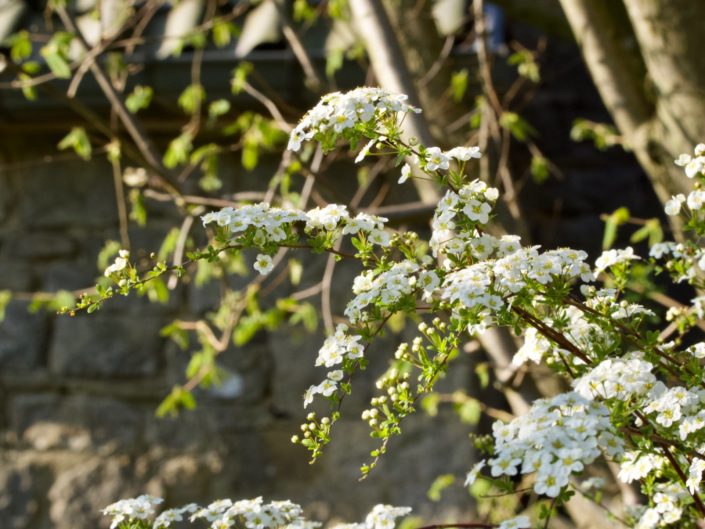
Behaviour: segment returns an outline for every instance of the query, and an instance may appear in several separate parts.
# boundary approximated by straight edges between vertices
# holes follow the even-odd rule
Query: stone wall
[[[61,316],[48,311],[28,312],[28,300],[12,300],[0,330],[0,526],[4,529],[76,529],[105,527],[97,509],[118,499],[146,491],[166,497],[169,503],[248,497],[288,498],[306,505],[313,515],[329,518],[355,519],[378,501],[413,505],[419,513],[436,517],[468,509],[468,495],[460,488],[450,492],[439,505],[426,499],[426,490],[438,473],[463,474],[473,461],[468,436],[471,428],[446,415],[409,421],[407,434],[391,447],[391,454],[365,482],[358,482],[359,468],[374,445],[366,425],[359,420],[360,412],[373,394],[373,380],[386,369],[388,353],[401,338],[390,335],[371,352],[371,367],[344,408],[345,415],[326,454],[316,466],[307,464],[307,451],[290,443],[304,417],[302,392],[322,375],[311,368],[324,336],[294,328],[259,334],[247,346],[226,351],[221,363],[241,382],[237,397],[199,390],[197,409],[173,419],[156,419],[154,410],[173,384],[181,382],[188,355],[159,336],[160,329],[176,317],[196,317],[217,305],[217,289],[210,286],[199,288],[186,284],[174,290],[167,305],[152,304],[141,298],[114,299],[93,315]],[[0,185],[0,288],[18,292],[51,291],[89,287],[100,274],[95,261],[104,239],[117,239],[117,218],[110,165],[98,157],[87,163],[75,160],[41,162],[42,157],[52,155],[56,138],[17,138],[5,149]],[[167,206],[149,203],[150,227],[130,231],[133,247],[155,251],[175,218]],[[236,173],[237,160],[223,161],[226,182],[246,190],[266,182],[273,168],[266,164],[250,175]],[[341,311],[353,270],[341,265],[335,275],[333,298]],[[461,359],[448,386],[464,388],[473,377],[467,359]],[[300,256],[305,259],[306,283],[319,279],[325,262],[319,258]]]

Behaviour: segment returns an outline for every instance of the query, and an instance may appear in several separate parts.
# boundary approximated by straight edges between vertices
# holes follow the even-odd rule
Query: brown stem
[[[589,365],[593,362],[590,359],[585,353],[572,343],[559,332],[529,313],[525,310],[519,307],[513,306],[512,311],[519,315],[527,322],[539,331],[543,335],[547,338],[553,341],[579,358]]]
[[[90,61],[90,69],[98,84],[125,128],[141,153],[152,168],[157,172],[162,183],[169,192],[179,195],[178,187],[171,179],[162,163],[158,152],[139,123],[135,120],[128,110],[123,101],[112,85],[107,75],[97,61]],[[66,28],[76,36],[84,52],[88,53],[91,48],[82,33],[64,7],[57,6],[56,11]]]
[[[678,462],[670,451],[667,445],[661,444],[661,448],[664,454],[676,472],[683,483],[683,485],[687,487],[687,478],[685,475]],[[705,516],[705,506],[697,493],[698,492],[689,492],[695,503],[697,508],[701,515]]]

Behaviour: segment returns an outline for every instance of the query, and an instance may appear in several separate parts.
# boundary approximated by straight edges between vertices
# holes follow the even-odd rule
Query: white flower
[[[408,164],[404,164],[402,167],[401,171],[401,175],[399,179],[398,178],[398,183],[401,184],[407,181],[411,174],[411,168]]]
[[[461,161],[467,161],[473,158],[477,159],[481,158],[482,154],[479,147],[475,146],[471,147],[456,147],[450,150],[445,152],[445,156]]]
[[[261,275],[265,275],[269,273],[273,268],[273,263],[270,255],[263,254],[258,254],[254,265],[254,269],[258,271]]]
[[[105,276],[108,277],[113,274],[117,273],[123,270],[128,266],[129,262],[129,258],[130,252],[124,249],[120,249],[118,255],[113,264],[107,267],[104,273]]]
[[[639,257],[635,255],[632,247],[628,247],[624,249],[613,249],[605,251],[602,254],[595,262],[596,267],[594,272],[598,274],[607,269],[608,267],[631,260],[639,259]]]
[[[685,167],[685,173],[688,178],[693,178],[697,175],[702,174],[705,167],[705,157],[699,156],[690,161]]]
[[[530,519],[526,516],[520,516],[501,522],[497,528],[498,529],[530,529],[531,527]]]
[[[618,476],[620,480],[626,483],[630,483],[635,480],[639,480],[645,477],[653,471],[660,469],[664,462],[663,458],[655,455],[637,451],[632,451],[626,453],[620,464],[620,470]]]
[[[676,216],[680,212],[681,206],[686,200],[684,194],[678,194],[667,201],[664,208],[665,213],[670,216]]]
[[[645,510],[634,529],[654,529],[659,523],[661,517],[656,509],[652,508]]]
[[[679,166],[684,167],[692,160],[692,156],[688,154],[681,154],[678,159],[675,160],[674,163]]]
[[[426,149],[424,157],[426,162],[426,169],[429,171],[444,170],[448,169],[449,165],[449,158],[443,153],[439,147],[431,147]]]
[[[315,395],[319,393],[317,385],[312,385],[305,391],[304,395],[303,404],[304,408],[308,407],[313,401]]]
[[[370,232],[368,238],[369,242],[376,245],[384,247],[389,246],[391,242],[391,236],[388,232],[383,230],[375,229]]]
[[[687,204],[690,209],[695,211],[701,209],[705,200],[705,191],[697,190],[690,192],[687,198]]]
[[[466,478],[464,484],[465,488],[473,485],[477,479],[479,475],[481,470],[486,466],[486,461],[482,460],[473,466],[471,470],[467,473]]]
[[[328,373],[327,378],[332,381],[337,382],[341,381],[345,373],[341,370],[335,370]]]
[[[480,201],[475,199],[472,199],[464,206],[463,211],[467,216],[471,220],[479,222],[481,224],[486,224],[489,220],[489,215],[492,209],[491,205],[489,203]]]
[[[406,516],[412,509],[408,507],[395,507],[388,505],[377,504],[367,516],[365,522],[367,529],[393,529],[395,526],[395,519],[402,516]]]
[[[378,140],[376,139],[372,139],[364,146],[358,154],[354,161],[356,163],[358,163],[362,161],[369,154],[370,150]]]

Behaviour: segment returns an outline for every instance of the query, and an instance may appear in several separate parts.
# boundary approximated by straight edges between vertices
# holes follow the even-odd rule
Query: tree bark
[[[397,40],[379,0],[357,0],[349,4],[355,25],[359,35],[363,40],[378,83],[383,87],[391,91],[408,95],[412,104],[421,106],[411,75]],[[423,116],[411,112],[404,121],[406,135],[415,137],[424,144],[428,146],[433,144],[431,133]],[[440,198],[440,191],[430,180],[415,178],[413,180],[421,201],[426,204],[436,204]]]
[[[560,0],[596,86],[605,104],[626,141],[649,176],[657,196],[664,204],[673,194],[689,192],[692,184],[672,161],[682,152],[691,152],[695,144],[705,140],[705,57],[700,53],[705,47],[705,35],[700,24],[705,16],[705,3],[686,0]],[[668,217],[676,238],[682,238],[682,225],[677,217]]]

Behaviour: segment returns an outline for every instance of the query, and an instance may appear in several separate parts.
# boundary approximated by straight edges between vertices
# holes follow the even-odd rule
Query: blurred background
[[[303,420],[302,392],[321,377],[312,366],[326,329],[342,315],[356,267],[292,251],[267,281],[251,275],[252,255],[235,256],[189,268],[184,278],[166,277],[138,296],[112,299],[94,314],[58,315],[56,310],[73,304],[82,290],[110,282],[101,275],[119,248],[129,248],[136,262],[149,263],[153,253],[170,263],[183,264],[189,251],[208,243],[198,216],[220,207],[264,200],[312,207],[338,201],[389,217],[393,227],[426,233],[437,195],[411,185],[397,186],[398,170],[385,159],[357,166],[344,151],[324,157],[310,149],[299,160],[283,153],[289,128],[326,92],[371,84],[406,93],[424,112],[414,131],[428,146],[480,145],[485,155],[476,175],[503,189],[497,228],[544,247],[573,246],[596,256],[603,246],[639,243],[675,228],[662,222],[660,201],[680,186],[667,167],[683,145],[689,153],[705,120],[689,128],[700,107],[658,77],[677,75],[658,62],[658,44],[690,59],[700,37],[684,30],[681,40],[656,34],[649,42],[638,19],[643,2],[412,0],[247,1],[227,0],[78,0],[71,2],[0,0],[0,366],[0,525],[3,529],[94,528],[107,526],[98,510],[119,499],[145,492],[163,496],[169,505],[261,496],[299,501],[312,518],[355,521],[378,502],[410,506],[426,523],[470,519],[478,507],[462,481],[476,458],[470,436],[488,431],[487,406],[514,412],[506,388],[537,392],[506,371],[515,344],[470,343],[367,480],[357,481],[375,443],[360,416],[398,343],[413,338],[413,326],[398,321],[369,353],[370,366],[354,387],[325,455],[311,466],[304,449],[289,442]],[[699,82],[690,62],[680,76],[681,85]],[[674,28],[692,21],[684,14],[663,20]],[[613,232],[604,237],[606,218]]]

